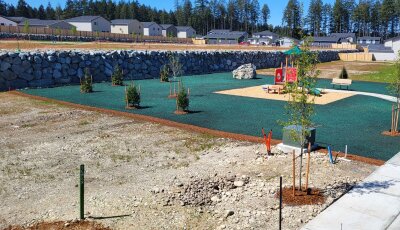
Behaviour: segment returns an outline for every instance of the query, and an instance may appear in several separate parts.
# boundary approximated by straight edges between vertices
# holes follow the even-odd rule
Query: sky
[[[266,3],[270,7],[271,16],[269,20],[269,24],[277,25],[281,25],[282,17],[282,13],[288,1],[289,0],[259,0],[260,6]],[[169,11],[174,8],[174,4],[175,0],[137,0],[142,4],[149,5],[158,9],[165,9]],[[25,0],[28,4],[32,6],[37,7],[42,3],[46,7],[48,0]],[[52,0],[50,1],[53,6],[57,6],[59,3],[64,8],[66,0]],[[310,0],[300,0],[300,2],[303,2],[305,14],[307,11]],[[19,0],[5,0],[6,3],[10,3],[16,5]],[[324,3],[331,3],[335,0],[323,0]],[[117,2],[120,0],[116,0]]]

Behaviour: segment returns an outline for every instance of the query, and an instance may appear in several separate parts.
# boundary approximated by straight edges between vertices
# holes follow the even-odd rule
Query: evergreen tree
[[[379,36],[380,34],[381,23],[380,20],[381,19],[380,10],[381,6],[380,1],[376,1],[372,6],[371,8],[370,19],[370,27],[371,35],[374,36]]]
[[[314,36],[318,36],[320,34],[321,30],[321,24],[323,21],[323,4],[321,0],[311,0],[309,7],[307,18],[307,22],[309,30]]]
[[[65,17],[62,16],[63,12],[63,11],[60,5],[58,5],[55,10],[55,19],[59,20]]]
[[[16,16],[16,8],[12,5],[11,5],[7,7],[7,16]]]
[[[321,28],[321,32],[325,35],[329,33],[332,23],[331,16],[332,12],[332,8],[330,4],[324,4],[322,10],[322,17]]]
[[[390,35],[392,38],[395,34],[396,16],[395,4],[395,0],[383,0],[381,7],[380,16],[381,14],[381,22],[383,29],[383,35],[385,38],[388,37],[389,33],[389,28],[390,30]]]
[[[25,1],[26,0],[18,0],[17,6],[16,9],[16,16],[22,17],[26,17],[29,18],[30,16],[30,15],[27,4]]]
[[[0,15],[7,15],[7,4],[2,0],[0,0]]]
[[[289,0],[287,5],[284,11],[282,21],[287,27],[290,31],[291,32],[287,31],[287,35],[289,35],[294,38],[300,38],[301,22],[301,16],[302,18],[301,11],[301,6],[298,0]]]
[[[262,17],[263,26],[268,26],[268,20],[270,17],[270,10],[267,4],[264,4],[261,11]]]
[[[139,108],[141,99],[140,92],[134,83],[132,82],[126,89],[126,95],[125,97],[127,108]]]
[[[43,20],[46,19],[46,14],[45,9],[43,5],[40,5],[38,9],[38,13],[37,16],[38,18]]]
[[[229,28],[230,30],[234,30],[235,29],[234,25],[236,24],[237,18],[237,11],[235,5],[235,1],[233,0],[229,0],[227,8],[227,12],[229,24]]]
[[[49,3],[48,1],[48,6],[47,4],[45,15],[46,13],[46,19],[56,19],[55,15],[55,11],[51,5],[50,1]]]
[[[66,5],[63,11],[62,10],[62,15],[64,19],[72,18],[78,16],[76,9],[75,4],[73,0],[67,0],[66,3]]]
[[[334,32],[338,33],[343,32],[343,27],[344,21],[343,23],[344,17],[344,6],[342,2],[342,0],[336,0],[334,4],[332,13],[333,17],[332,20],[333,24],[333,28],[332,32]]]

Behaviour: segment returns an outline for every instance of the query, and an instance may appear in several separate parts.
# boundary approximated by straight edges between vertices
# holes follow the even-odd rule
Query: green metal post
[[[83,164],[81,165],[80,166],[80,219],[83,220],[84,218],[84,178],[85,168]]]

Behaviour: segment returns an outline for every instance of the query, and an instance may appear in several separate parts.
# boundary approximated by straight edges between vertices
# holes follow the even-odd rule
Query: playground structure
[[[275,68],[274,85],[283,85],[286,83],[292,83],[297,82],[297,68],[295,67],[293,67],[293,61],[291,66],[288,66],[288,61],[286,57],[286,63],[285,67],[283,67],[283,63],[281,63],[281,67],[276,69]]]

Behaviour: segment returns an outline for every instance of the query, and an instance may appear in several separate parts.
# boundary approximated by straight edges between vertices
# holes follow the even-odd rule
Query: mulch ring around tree
[[[384,131],[383,130],[382,135],[391,136],[400,136],[400,132],[397,132],[393,133],[389,131]]]
[[[85,221],[62,221],[46,222],[42,222],[36,223],[32,225],[27,226],[23,226],[17,225],[9,226],[3,230],[45,230],[49,229],[56,230],[105,230],[111,230],[111,228],[103,226],[102,224],[96,222],[84,220]]]
[[[324,196],[320,190],[316,188],[309,188],[308,190],[308,194],[305,190],[301,191],[299,191],[297,187],[295,191],[295,196],[293,196],[293,191],[292,187],[284,187],[286,188],[282,188],[282,203],[291,206],[309,205],[322,204],[324,203],[326,198]],[[278,198],[279,200],[280,192],[278,188],[278,192],[276,194],[276,198]]]

